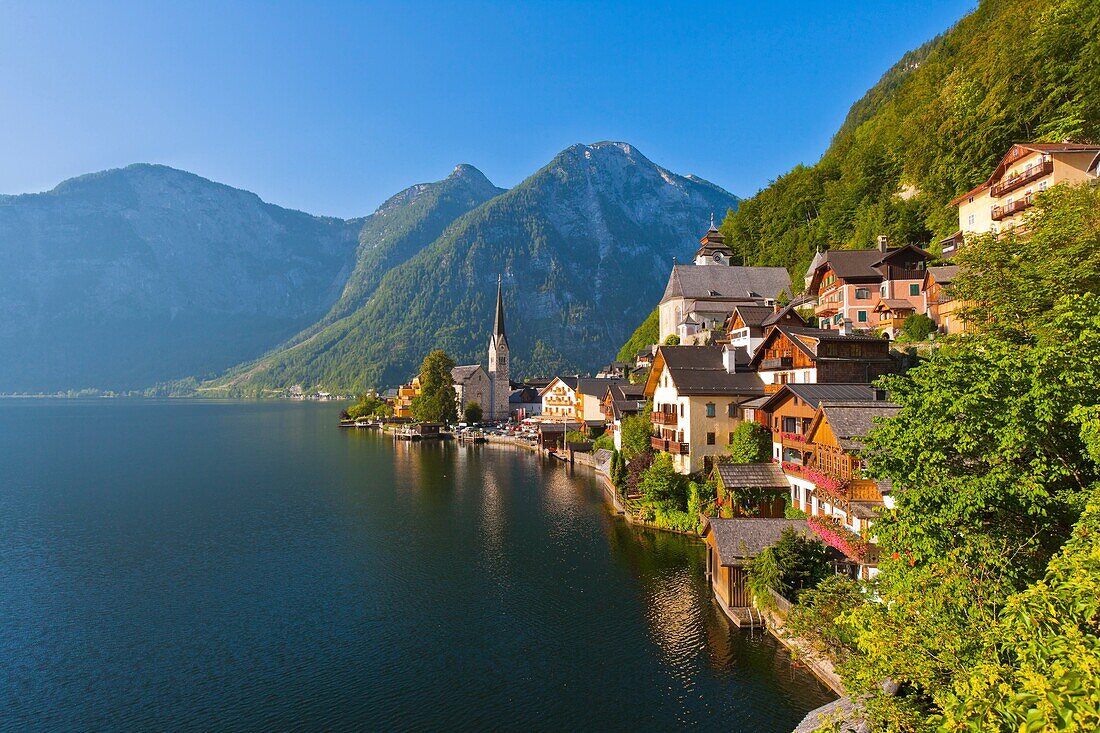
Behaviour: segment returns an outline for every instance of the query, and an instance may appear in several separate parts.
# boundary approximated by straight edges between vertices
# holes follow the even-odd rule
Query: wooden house
[[[784,473],[777,463],[736,464],[721,462],[716,465],[712,474],[717,484],[719,513],[724,517],[733,517],[783,518],[790,487]]]
[[[766,392],[771,392],[788,383],[845,383],[870,382],[885,374],[895,371],[897,365],[889,352],[889,344],[886,340],[869,335],[848,333],[844,331],[776,325],[771,327],[760,345],[752,355],[749,368],[757,372],[764,383]]]
[[[763,624],[760,615],[753,607],[753,598],[747,583],[747,565],[766,548],[777,543],[785,529],[789,528],[808,537],[811,530],[806,521],[771,518],[723,518],[707,517],[702,535],[706,548],[706,576],[719,605],[735,625],[752,627]]]
[[[901,334],[906,319],[917,312],[919,308],[907,299],[887,299],[879,300],[873,310],[872,325],[879,330],[884,337],[891,340],[895,339]]]
[[[963,333],[967,330],[960,312],[965,306],[964,302],[956,300],[951,288],[952,283],[959,273],[960,266],[937,266],[928,268],[924,284],[925,304],[925,312],[936,324],[939,331],[944,334],[953,335]]]

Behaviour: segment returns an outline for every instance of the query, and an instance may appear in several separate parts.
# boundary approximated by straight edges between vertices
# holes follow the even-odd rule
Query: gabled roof
[[[801,297],[794,300],[765,318],[762,325],[769,326],[777,323],[792,317],[797,320],[798,324],[805,326],[806,322],[797,312],[797,308],[810,302],[813,298]]]
[[[932,255],[920,248],[912,245],[906,245],[901,247],[889,248],[885,252],[877,248],[853,250],[840,249],[827,251],[813,273],[807,288],[808,292],[815,292],[828,266],[838,278],[847,282],[863,282],[872,283],[881,282],[884,278],[884,273],[877,268],[905,252],[910,252],[926,260],[932,259]]]
[[[777,339],[784,336],[798,349],[815,361],[821,358],[854,360],[866,362],[891,360],[889,354],[884,352],[880,355],[866,355],[859,357],[818,357],[818,346],[824,342],[841,342],[885,344],[884,340],[870,334],[842,334],[839,330],[802,327],[793,327],[780,324],[770,327],[763,341],[753,354],[749,367],[755,369],[765,357],[766,349]]]
[[[675,265],[672,269],[661,303],[676,298],[709,299],[716,300],[749,302],[776,298],[784,291],[790,291],[790,278],[786,268],[780,267],[693,265]]]
[[[806,434],[808,442],[812,440],[823,419],[828,422],[829,427],[841,448],[854,451],[860,449],[876,418],[887,418],[896,415],[901,407],[887,402],[868,403],[864,402],[822,402]]]
[[[909,301],[905,299],[881,299],[874,308],[874,312],[879,312],[887,310],[895,311],[902,310],[916,310],[916,307]]]
[[[770,462],[744,464],[718,463],[714,470],[724,488],[748,488],[771,489],[786,491],[791,487],[784,472],[778,464]]]
[[[936,266],[927,268],[926,279],[930,278],[937,283],[941,285],[946,285],[951,283],[958,275],[961,269],[958,265],[950,265],[948,266]]]
[[[726,372],[723,360],[723,346],[709,345],[705,346],[661,346],[646,385],[645,395],[651,396],[656,388],[657,377],[666,368],[679,395],[741,395],[751,397],[763,393],[763,382],[757,373],[747,370],[747,351],[743,348],[736,349],[735,364],[741,364],[745,371]]]
[[[773,307],[765,305],[745,304],[741,304],[734,307],[733,311],[729,317],[728,322],[731,327],[735,319],[739,316],[745,327],[754,328],[758,328],[764,326],[764,320],[775,314]]]
[[[578,379],[575,388],[577,392],[589,396],[594,396],[601,398],[605,395],[607,388],[613,384],[620,384],[628,381],[621,378],[592,378],[584,377]]]
[[[560,382],[571,390],[576,391],[579,377],[575,376],[559,376],[551,380],[545,387],[541,388],[539,392],[540,396],[544,394],[558,382]]]
[[[775,544],[780,538],[784,530],[789,528],[804,536],[812,536],[806,520],[796,520],[765,518],[726,519],[707,516],[702,536],[714,535],[719,557],[719,563],[724,566],[740,565],[744,560],[755,558],[765,549]]]
[[[870,384],[860,383],[818,384],[819,383],[801,384],[788,383],[770,395],[758,408],[767,411],[772,411],[790,396],[796,397],[815,408],[825,401],[868,402],[882,401],[883,392]]]
[[[478,371],[482,369],[480,364],[464,365],[456,366],[451,370],[452,378],[455,384],[463,384]]]

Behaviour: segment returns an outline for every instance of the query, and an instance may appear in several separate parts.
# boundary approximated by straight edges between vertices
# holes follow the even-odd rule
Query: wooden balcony
[[[670,426],[674,427],[678,425],[678,413],[654,412],[650,415],[652,424],[657,425]]]
[[[778,357],[766,358],[761,361],[760,370],[766,370],[789,369],[793,367],[793,356],[780,356]]]
[[[887,265],[883,272],[885,280],[924,280],[926,273],[925,269],[920,268],[905,268],[892,265]]]
[[[838,312],[841,305],[841,301],[821,298],[815,306],[814,311],[815,315],[821,317],[825,317],[833,315]]]
[[[1030,197],[1000,206],[993,207],[991,217],[995,222],[1012,216],[1029,208],[1032,204],[1032,199]]]
[[[1054,168],[1052,160],[1045,160],[1039,164],[1014,176],[1004,179],[991,187],[991,196],[999,197],[1011,191],[1052,173]]]
[[[875,481],[868,479],[855,479],[850,482],[847,492],[847,497],[850,501],[871,502],[883,502],[883,497]]]
[[[651,439],[651,447],[655,450],[661,451],[673,454],[685,455],[689,455],[689,444],[664,439],[654,436]]]
[[[800,451],[808,451],[812,449],[812,445],[807,444],[805,436],[801,434],[792,432],[781,432],[779,435],[781,444],[785,447],[794,449]]]

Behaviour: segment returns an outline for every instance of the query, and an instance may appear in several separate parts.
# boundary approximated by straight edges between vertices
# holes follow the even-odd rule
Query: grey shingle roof
[[[609,386],[623,383],[628,380],[617,378],[579,378],[576,382],[575,386],[571,385],[579,393],[586,395],[594,396],[602,400]]]
[[[804,402],[816,408],[821,402],[876,402],[876,396],[882,396],[876,388],[869,384],[863,383],[846,383],[828,384],[810,383],[804,384],[788,383],[775,392],[769,395],[758,405],[745,405],[749,406],[758,406],[765,410],[772,409],[789,394],[793,394]]]
[[[841,697],[834,701],[810,711],[792,733],[812,733],[820,728],[828,726],[839,725],[839,730],[849,731],[862,731],[867,730],[858,708],[849,697]]]
[[[863,440],[873,426],[873,421],[877,418],[885,418],[895,416],[901,407],[891,403],[881,402],[874,403],[858,402],[823,402],[820,406],[831,429],[841,447],[847,450],[856,450],[862,447]]]
[[[662,346],[660,350],[666,366],[679,393],[686,395],[734,395],[757,396],[763,392],[763,382],[757,373],[748,371],[728,373],[724,367],[721,346],[709,345],[705,346]],[[747,353],[742,347],[736,361],[744,366],[747,362]]]
[[[481,368],[480,364],[475,364],[473,365],[462,365],[452,368],[451,372],[453,380],[456,384],[463,384]]]
[[[935,266],[927,268],[927,273],[938,283],[942,285],[951,283],[958,275],[961,269],[958,265],[950,265],[948,266]]]
[[[661,302],[679,297],[749,302],[766,298],[773,299],[783,292],[791,289],[789,273],[781,267],[700,265],[674,265]]]
[[[726,488],[750,488],[773,489],[787,491],[790,486],[783,471],[778,464],[770,463],[742,464],[720,463],[714,468],[720,479],[722,486]]]
[[[766,319],[776,314],[771,306],[759,305],[739,305],[734,308],[734,314],[739,314],[746,327],[754,328],[763,326]]]
[[[776,543],[786,528],[792,528],[796,532],[805,536],[811,536],[811,531],[805,520],[751,518],[743,519],[727,519],[707,517],[708,530],[714,533],[719,555],[719,562],[724,566],[735,565],[746,559],[754,558],[764,549]]]

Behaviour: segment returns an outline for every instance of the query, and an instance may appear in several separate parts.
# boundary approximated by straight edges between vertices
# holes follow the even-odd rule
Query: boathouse
[[[753,606],[752,594],[747,583],[747,570],[749,562],[767,548],[778,542],[784,530],[790,528],[802,535],[809,535],[810,530],[806,521],[774,518],[739,518],[729,519],[706,517],[702,537],[706,544],[706,574],[716,599],[723,610],[735,625],[751,627],[763,624],[762,618]]]
[[[712,472],[716,481],[719,506],[724,516],[738,517],[784,518],[787,497],[791,491],[785,474],[777,463],[768,462],[743,464],[719,463]]]

